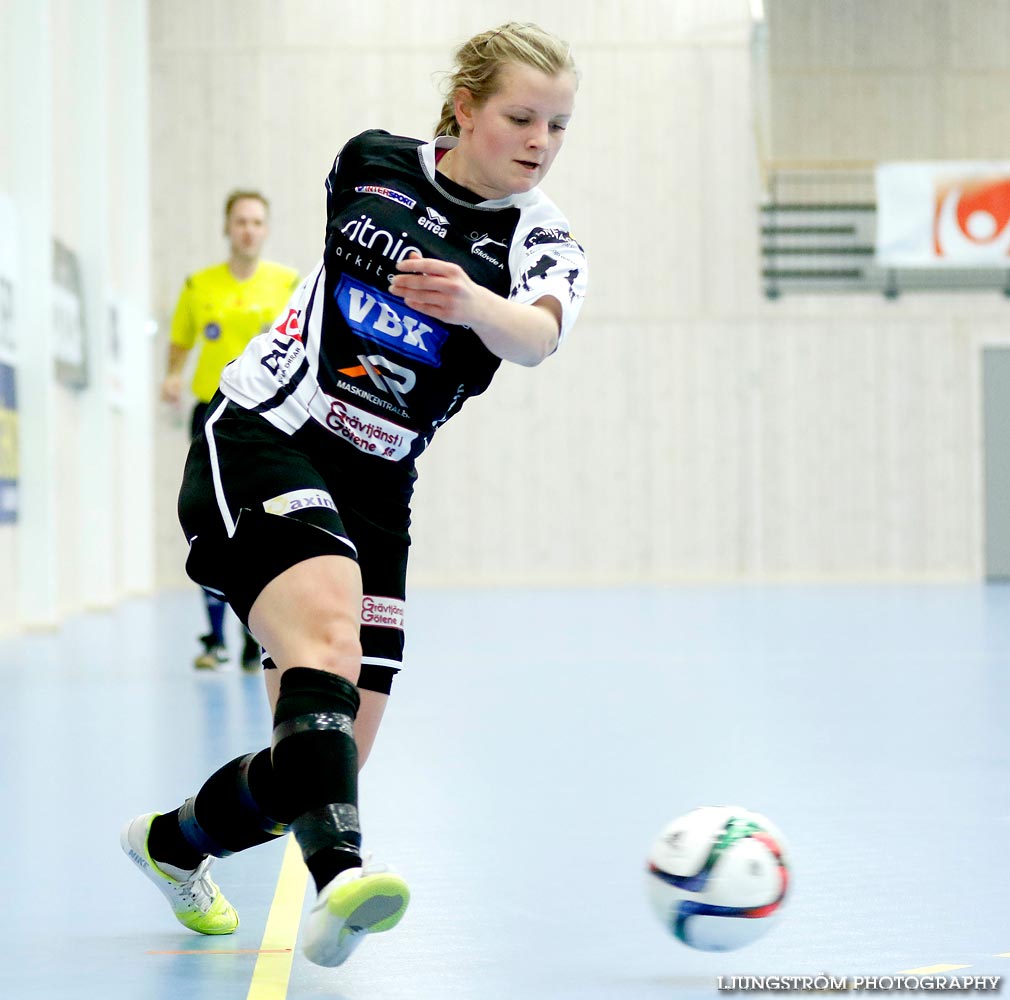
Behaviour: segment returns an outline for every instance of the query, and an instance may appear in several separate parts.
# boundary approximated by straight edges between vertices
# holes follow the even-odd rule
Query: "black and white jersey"
[[[438,427],[458,411],[466,399],[486,389],[501,362],[470,329],[446,323],[409,308],[387,289],[397,263],[411,252],[458,263],[476,283],[523,304],[550,294],[562,304],[562,338],[576,319],[586,289],[586,256],[556,206],[538,190],[474,204],[466,198],[475,196],[435,172],[437,149],[451,148],[457,140],[444,137],[429,143],[370,130],[346,143],[326,181],[328,215],[323,259],[300,286],[271,330],[254,339],[244,353],[223,371],[222,394],[291,435],[313,420],[343,443],[381,463],[396,463],[409,470]]]

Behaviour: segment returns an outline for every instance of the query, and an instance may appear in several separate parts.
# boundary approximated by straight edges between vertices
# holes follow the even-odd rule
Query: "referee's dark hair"
[[[263,194],[256,190],[233,190],[227,197],[225,204],[225,222],[227,223],[230,217],[230,213],[235,203],[240,200],[249,199],[254,199],[260,201],[263,205],[266,211],[269,212],[269,202]]]

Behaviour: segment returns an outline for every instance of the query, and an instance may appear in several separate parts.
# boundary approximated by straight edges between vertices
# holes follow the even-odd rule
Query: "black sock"
[[[283,673],[274,721],[272,762],[278,786],[283,787],[294,817],[291,825],[318,891],[343,870],[360,865],[360,832],[357,810],[357,754],[352,725],[360,702],[357,690],[349,681],[335,674],[313,668],[290,668]]]
[[[179,808],[168,813],[158,816],[152,821],[148,841],[148,851],[155,863],[165,863],[186,870],[195,869],[203,860],[206,855],[195,849],[184,839],[179,823]]]

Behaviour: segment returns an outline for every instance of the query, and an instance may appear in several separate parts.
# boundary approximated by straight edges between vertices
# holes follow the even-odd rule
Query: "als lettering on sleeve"
[[[385,294],[344,274],[333,294],[339,309],[348,325],[361,336],[417,361],[435,367],[441,367],[441,348],[449,337],[449,331],[432,318],[408,308],[402,300]]]

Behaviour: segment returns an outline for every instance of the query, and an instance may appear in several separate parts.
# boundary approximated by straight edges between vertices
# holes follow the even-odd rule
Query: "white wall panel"
[[[932,158],[941,143],[944,124],[937,114],[943,83],[936,74],[926,71],[907,74],[851,74],[829,75],[818,73],[772,74],[774,147],[772,159],[781,162],[824,163],[902,159]]]
[[[0,524],[0,635],[12,630],[12,625],[18,601],[18,542],[16,525]],[[0,111],[6,121],[14,120],[15,68],[15,13],[11,4],[0,4]],[[0,193],[9,198],[15,183],[16,171],[12,142],[0,142]]]
[[[56,542],[58,612],[61,618],[80,611],[83,606],[81,587],[82,570],[81,515],[85,502],[94,502],[82,494],[80,471],[77,459],[88,445],[81,435],[81,401],[79,395],[59,385],[56,390],[57,407],[55,424],[58,430],[57,452],[61,458],[55,463],[56,477],[50,488],[54,490],[56,516],[54,525]]]
[[[944,5],[943,16],[936,39],[944,45],[947,66],[953,70],[968,73],[993,72],[1010,73],[1010,47],[1006,44],[1010,34],[1010,7],[1005,0],[948,0]]]
[[[942,52],[951,0],[773,0],[766,0],[765,5],[776,51],[775,63],[785,71],[807,70],[820,73],[855,72],[862,70],[922,69],[935,64],[936,56]],[[963,8],[972,4],[953,0]]]
[[[153,586],[155,561],[154,530],[153,363],[150,268],[152,235],[151,222],[149,75],[147,4],[129,0],[114,0],[109,23],[117,38],[109,76],[114,84],[109,106],[115,144],[111,158],[114,192],[110,246],[121,249],[121,254],[112,253],[110,267],[114,293],[121,307],[122,359],[125,385],[122,410],[117,414],[119,455],[123,456],[117,478],[121,516],[119,541],[123,554],[120,587],[125,594],[148,593]]]
[[[942,149],[956,151],[959,159],[1000,159],[1006,155],[1007,146],[1008,110],[1001,96],[1010,91],[1010,69],[997,73],[969,73],[944,76],[938,92],[937,108],[942,124]]]
[[[699,247],[702,264],[702,296],[700,315],[724,318],[745,316],[753,310],[759,300],[759,269],[755,266],[758,250],[757,176],[754,133],[751,126],[750,63],[743,50],[712,50],[701,57],[696,85],[701,87],[703,96],[700,108],[700,139],[697,168],[701,181],[696,205],[700,215]],[[678,254],[674,266],[678,267],[685,254]]]
[[[823,0],[767,0],[775,145],[771,158],[780,162],[874,161],[888,159],[961,159],[1002,157],[1008,116],[1004,103],[995,97],[1010,87],[1010,54],[1005,40],[1010,36],[1010,6],[1003,0]]]
[[[956,445],[969,437],[970,409],[966,407],[968,346],[949,329],[935,325],[836,323],[783,325],[767,338],[768,350],[763,363],[764,423],[762,502],[765,508],[764,572],[776,575],[803,574],[803,564],[815,558],[826,574],[857,578],[869,570],[880,576],[958,574],[971,541],[966,512],[971,511],[971,452]]]
[[[5,70],[0,79],[0,107],[7,109],[3,188],[13,201],[18,215],[17,385],[20,423],[19,517],[14,527],[4,528],[15,565],[13,594],[4,589],[0,605],[0,630],[57,625],[61,618],[89,606],[106,605],[151,584],[150,516],[143,517],[137,495],[150,507],[150,440],[135,395],[138,382],[149,401],[150,366],[128,364],[123,370],[130,397],[115,420],[110,412],[108,304],[114,293],[122,307],[122,330],[126,354],[134,355],[132,338],[143,338],[149,291],[136,279],[148,251],[146,161],[146,58],[137,57],[146,37],[143,0],[8,0],[0,9]],[[76,253],[81,269],[91,382],[82,390],[69,390],[54,379],[53,288],[53,236]],[[139,170],[128,154],[140,144],[144,149]],[[127,460],[119,433],[132,438]],[[127,580],[128,553],[133,575]]]
[[[13,134],[11,195],[17,212],[18,306],[15,316],[15,333],[18,344],[17,387],[19,402],[19,480],[16,534],[18,596],[16,604],[1,610],[12,627],[26,621],[36,625],[49,625],[58,618],[57,500],[53,487],[57,474],[57,397],[51,374],[52,348],[52,309],[53,155],[53,50],[49,3],[17,2],[13,7],[13,48],[6,103]]]

